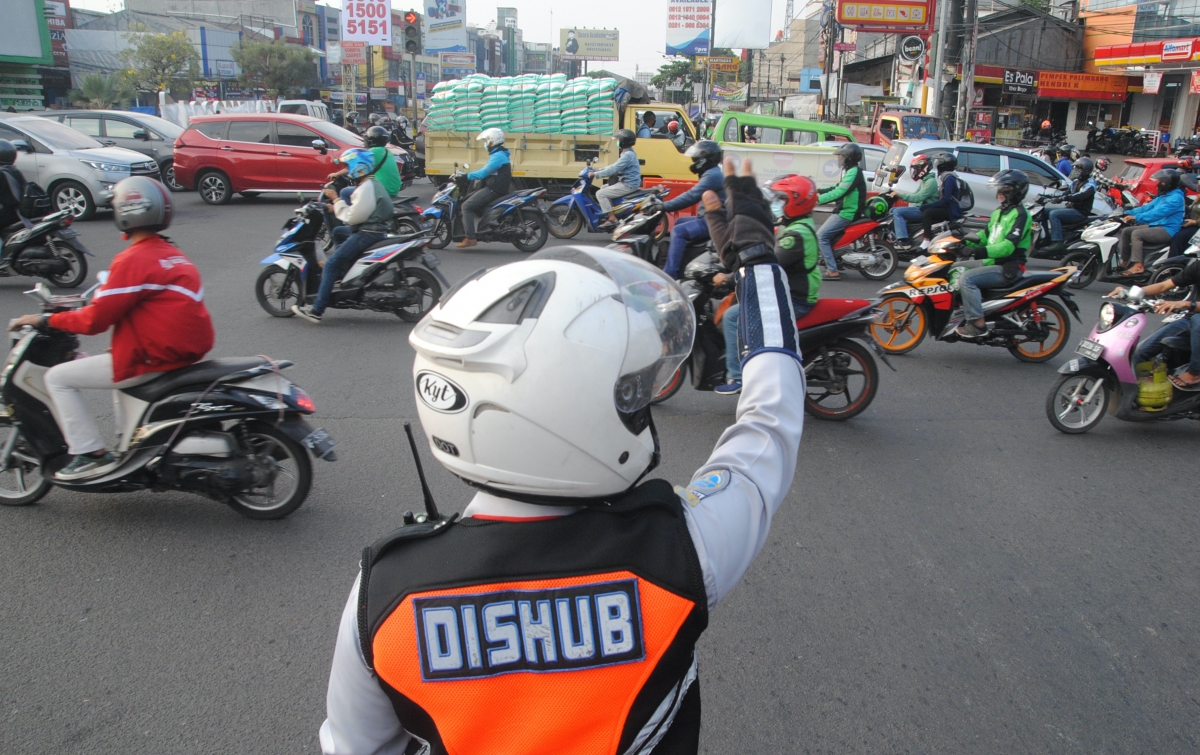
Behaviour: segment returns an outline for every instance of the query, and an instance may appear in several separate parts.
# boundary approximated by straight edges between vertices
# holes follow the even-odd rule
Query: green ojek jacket
[[[986,265],[1002,265],[1009,277],[1014,279],[1019,276],[1026,261],[1026,254],[1031,244],[1032,219],[1024,206],[1019,204],[1007,210],[998,207],[991,215],[982,240],[987,253]]]
[[[856,220],[863,216],[867,192],[865,180],[860,166],[854,166],[845,171],[839,184],[825,191],[818,194],[818,204],[825,204],[836,200],[838,203],[834,213],[847,220]]]
[[[791,222],[784,230],[776,242],[775,252],[778,263],[784,270],[788,278],[790,293],[794,304],[816,304],[822,280],[818,267],[819,251],[815,225],[810,215]]]

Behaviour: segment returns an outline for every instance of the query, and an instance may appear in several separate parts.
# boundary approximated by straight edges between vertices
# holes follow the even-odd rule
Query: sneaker
[[[313,308],[309,305],[302,306],[298,305],[293,305],[291,309],[293,313],[314,324],[320,324],[322,317],[322,313],[316,313]]]
[[[923,250],[927,250],[930,246],[930,241],[926,239],[921,241],[920,248]]]
[[[62,481],[69,481],[93,476],[97,476],[115,469],[120,463],[108,450],[98,455],[86,454],[75,456],[71,462],[54,475],[55,479]]]
[[[740,394],[742,387],[742,382],[739,380],[729,380],[724,385],[718,386],[713,391],[722,395],[731,395]]]
[[[1066,244],[1062,241],[1052,241],[1051,243],[1041,249],[1039,253],[1047,255],[1060,254],[1066,252]]]
[[[968,320],[962,325],[955,329],[955,333],[959,336],[965,338],[975,338],[987,333],[986,326],[982,327],[978,326],[972,321]]]
[[[455,246],[458,249],[463,249],[473,247],[477,245],[478,243],[476,239],[469,238],[465,238]]]
[[[913,248],[913,244],[909,238],[897,238],[895,244],[895,248],[902,250],[910,250]]]

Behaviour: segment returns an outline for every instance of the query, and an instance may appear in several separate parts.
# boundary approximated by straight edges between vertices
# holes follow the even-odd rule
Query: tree
[[[705,73],[703,69],[697,71],[694,59],[689,58],[684,60],[677,60],[661,66],[658,72],[651,80],[652,86],[664,90],[667,84],[677,81],[681,81],[686,89],[690,89],[690,85],[696,83],[704,83]]]
[[[116,76],[108,76],[98,73],[92,73],[82,77],[79,88],[70,92],[68,96],[70,101],[74,104],[89,108],[102,109],[107,109],[127,101],[133,98],[133,92],[125,82]]]
[[[129,46],[120,53],[120,59],[126,68],[125,75],[129,85],[140,91],[156,92],[163,91],[179,92],[188,90],[199,73],[198,65],[199,57],[185,33],[181,31],[168,34],[129,34],[126,38]]]
[[[315,83],[316,72],[314,55],[309,48],[288,44],[279,40],[266,41],[244,41],[232,51],[232,56],[242,70],[240,79],[243,83],[258,89],[263,89],[274,95],[284,96],[293,91],[305,88]]]

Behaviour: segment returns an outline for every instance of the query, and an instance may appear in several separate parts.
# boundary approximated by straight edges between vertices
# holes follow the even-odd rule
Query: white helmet
[[[477,141],[484,141],[488,149],[505,144],[505,135],[502,129],[492,127],[484,130],[477,137]]]
[[[675,282],[661,271],[630,255],[595,247],[555,247],[518,262],[479,272],[455,286],[413,330],[409,340],[415,349],[414,380],[419,415],[436,459],[468,483],[511,498],[537,503],[562,503],[562,498],[599,500],[628,490],[658,463],[658,445],[650,415],[650,404],[690,352],[695,331],[693,307]]]

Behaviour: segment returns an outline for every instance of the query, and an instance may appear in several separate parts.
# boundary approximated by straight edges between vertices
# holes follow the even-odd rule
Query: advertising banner
[[[463,77],[476,72],[476,55],[469,53],[443,53],[439,54],[441,71],[443,76]]]
[[[341,63],[344,65],[366,65],[367,61],[367,46],[365,42],[342,41],[341,46]]]
[[[66,40],[65,29],[73,28],[71,10],[69,0],[46,0],[44,4],[45,14],[49,29],[55,67],[69,67],[69,61]]]
[[[424,47],[426,55],[436,55],[443,52],[467,52],[467,32],[464,0],[426,0],[424,24]]]
[[[1146,72],[1143,77],[1143,94],[1157,94],[1160,88],[1162,77],[1162,72]]]
[[[709,31],[711,23],[711,0],[668,0],[668,11],[666,41],[666,55],[706,55],[709,50]]]
[[[609,30],[579,29],[560,29],[560,41],[561,59],[570,60],[619,61],[619,30]]]
[[[1127,98],[1128,78],[1123,76],[1111,76],[1100,74],[1073,73],[1050,71],[1040,71],[1038,75],[1038,96],[1044,98],[1053,98],[1098,101],[1123,101]],[[1144,93],[1151,93],[1149,88],[1154,75],[1161,79],[1161,74],[1147,72],[1144,76]],[[1157,81],[1154,89],[1157,91]]]
[[[932,14],[931,7],[932,3],[928,0],[882,0],[867,2],[856,0],[838,0],[836,21],[848,27],[861,30],[879,29],[904,30],[919,30],[929,28]]]
[[[719,22],[716,26],[716,36],[712,46],[719,48],[754,49],[767,49],[772,39],[771,21],[772,13],[772,0],[716,0],[716,16]]]
[[[746,101],[748,97],[749,84],[742,84],[734,86],[726,87],[718,85],[713,85],[712,98],[713,102],[730,103],[741,103]]]
[[[342,3],[341,22],[341,40],[346,41],[355,41],[374,46],[390,46],[392,41],[391,36],[391,10],[387,0],[370,0],[365,2],[358,0],[346,0]]]
[[[1200,94],[1200,70],[1193,70],[1191,73],[1189,93],[1193,94]]]

